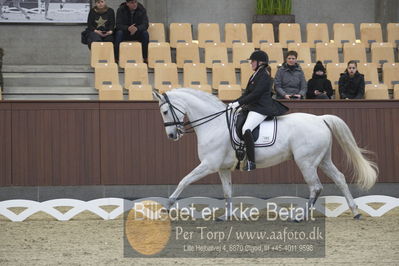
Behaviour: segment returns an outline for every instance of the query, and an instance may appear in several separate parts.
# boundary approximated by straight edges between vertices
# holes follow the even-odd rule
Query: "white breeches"
[[[244,135],[246,130],[248,130],[248,129],[252,131],[263,121],[264,121],[267,116],[256,112],[250,111],[244,124],[242,130],[242,134]]]

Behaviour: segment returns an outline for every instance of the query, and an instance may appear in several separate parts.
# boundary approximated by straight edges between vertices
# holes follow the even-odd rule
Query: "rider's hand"
[[[240,104],[238,103],[240,102],[231,102],[233,103],[229,103],[228,108],[230,109],[234,109],[238,108]]]

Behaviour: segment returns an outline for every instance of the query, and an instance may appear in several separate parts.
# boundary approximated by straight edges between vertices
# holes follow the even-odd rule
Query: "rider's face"
[[[250,62],[252,70],[255,71],[257,67],[257,63],[259,62],[252,60],[251,59],[251,64]]]

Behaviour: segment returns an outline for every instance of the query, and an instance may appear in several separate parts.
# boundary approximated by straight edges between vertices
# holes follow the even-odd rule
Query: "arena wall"
[[[197,156],[195,134],[186,135],[178,142],[169,141],[165,134],[157,103],[153,102],[29,102],[8,101],[0,104],[0,186],[75,186],[98,185],[175,185],[199,163]],[[380,169],[378,183],[399,183],[399,141],[397,133],[399,129],[399,101],[309,101],[305,100],[298,102],[286,102],[293,112],[304,112],[316,114],[335,114],[344,119],[352,130],[359,145],[374,152],[376,161]],[[266,169],[259,169],[253,173],[234,172],[234,184],[303,184],[303,178],[293,161]],[[333,158],[339,169],[344,170],[342,151],[334,143]],[[203,179],[197,184],[220,184],[219,178],[214,174]],[[350,173],[346,170],[347,181],[351,182]],[[323,183],[332,181],[322,176]]]

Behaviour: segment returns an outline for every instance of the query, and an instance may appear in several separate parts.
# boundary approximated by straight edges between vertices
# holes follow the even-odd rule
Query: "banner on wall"
[[[86,23],[89,11],[90,11],[90,0],[0,0],[0,23]]]

